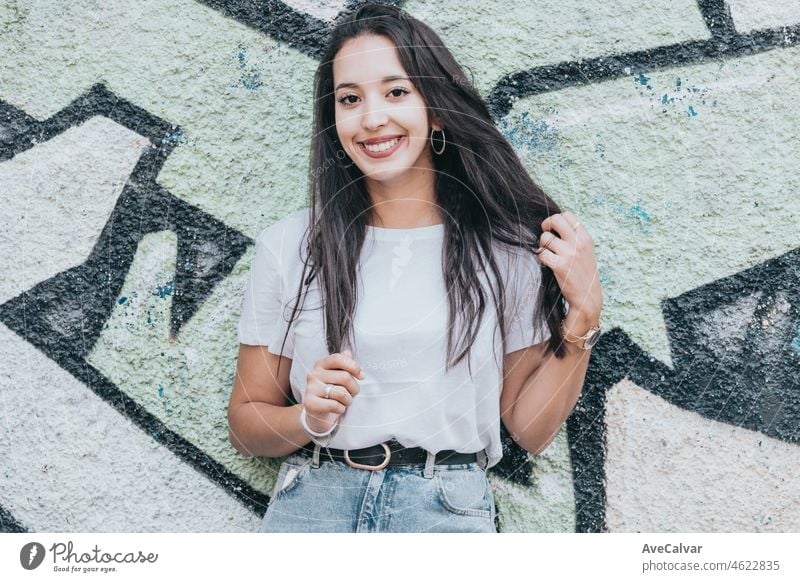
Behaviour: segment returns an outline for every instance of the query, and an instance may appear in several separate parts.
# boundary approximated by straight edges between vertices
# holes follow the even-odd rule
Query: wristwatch
[[[601,329],[599,324],[590,328],[586,334],[582,336],[577,336],[567,331],[562,319],[561,326],[562,335],[565,341],[575,344],[582,350],[589,350],[596,344],[599,339]]]

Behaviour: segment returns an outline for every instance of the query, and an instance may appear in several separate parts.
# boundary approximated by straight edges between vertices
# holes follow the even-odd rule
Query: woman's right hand
[[[332,427],[353,401],[353,397],[359,393],[360,389],[354,378],[364,379],[363,371],[353,359],[349,349],[342,352],[331,354],[322,358],[316,362],[314,368],[307,374],[307,383],[302,404],[306,410],[306,419],[309,429],[314,432],[325,433]],[[329,398],[323,397],[328,383],[333,385]]]

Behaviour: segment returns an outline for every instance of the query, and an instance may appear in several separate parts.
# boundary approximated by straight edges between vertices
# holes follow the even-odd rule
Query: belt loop
[[[435,462],[436,454],[429,451],[427,451],[427,456],[423,475],[427,479],[433,478],[434,466]]]
[[[477,462],[480,468],[485,472],[488,465],[488,456],[485,449],[481,449],[481,450],[477,452]]]
[[[319,468],[320,464],[319,460],[320,456],[320,448],[321,448],[320,444],[316,443],[314,446],[314,448],[312,460],[312,467],[316,469],[317,468]]]

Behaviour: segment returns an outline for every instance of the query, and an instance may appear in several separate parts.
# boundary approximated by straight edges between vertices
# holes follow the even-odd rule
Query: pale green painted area
[[[566,429],[562,428],[548,448],[539,455],[532,455],[533,469],[532,487],[525,487],[489,473],[495,499],[499,511],[500,531],[526,533],[575,532],[576,524],[574,490]]]
[[[725,3],[729,5],[736,30],[741,33],[748,32],[755,29],[774,28],[789,26],[793,26],[800,23],[800,0],[761,1],[745,0],[729,0]]]
[[[312,106],[312,78],[316,61],[199,3],[188,1],[98,2],[60,3],[57,9],[45,2],[3,11],[0,53],[15,55],[0,71],[0,97],[41,120],[53,115],[96,83],[104,82],[114,93],[181,128],[182,132],[162,136],[179,144],[158,176],[158,182],[175,194],[252,237],[280,216],[306,205],[305,200]]]
[[[604,326],[620,326],[643,348],[666,363],[672,363],[659,302],[762,262],[799,246],[800,184],[800,152],[796,140],[800,130],[797,88],[800,84],[800,47],[791,47],[733,60],[632,75],[623,79],[536,96],[520,101],[509,114],[509,127],[525,116],[544,122],[550,135],[547,147],[541,147],[541,139],[519,140],[515,145],[533,175],[562,207],[577,213],[593,237],[600,271],[605,283]]]
[[[112,314],[88,361],[121,389],[172,430],[183,437],[257,489],[267,494],[272,490],[279,460],[263,457],[245,457],[234,450],[228,441],[227,408],[236,362],[238,343],[236,335],[242,290],[252,256],[252,249],[245,254],[229,277],[224,280],[174,340],[169,339],[169,316],[173,295],[169,288],[174,276],[177,239],[171,231],[147,234],[142,240],[121,292]]]
[[[638,0],[623,0],[611,3],[549,0],[514,0],[509,2],[474,0],[447,3],[413,0],[404,5],[404,9],[427,24],[436,31],[464,68],[468,76],[472,71],[478,91],[485,96],[500,78],[510,73],[544,65],[634,51],[710,37],[694,0],[649,3],[645,8]]]

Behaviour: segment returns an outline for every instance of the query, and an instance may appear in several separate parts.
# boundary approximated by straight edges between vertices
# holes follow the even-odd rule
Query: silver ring
[[[330,398],[330,394],[333,388],[333,385],[331,384],[327,384],[326,387],[325,392],[323,396],[324,398],[328,399]]]

